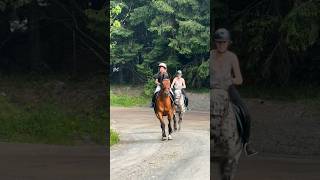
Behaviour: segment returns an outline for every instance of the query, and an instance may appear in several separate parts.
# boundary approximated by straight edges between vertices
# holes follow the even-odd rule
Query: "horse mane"
[[[165,83],[169,83],[167,85],[170,87],[171,82],[170,79],[163,79],[162,84],[165,85]]]

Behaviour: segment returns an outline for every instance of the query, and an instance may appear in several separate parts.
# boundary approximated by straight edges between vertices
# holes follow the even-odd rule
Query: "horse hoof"
[[[164,141],[168,139],[166,137],[162,137],[162,141]]]
[[[169,135],[168,138],[168,140],[172,140],[173,139],[171,135]]]

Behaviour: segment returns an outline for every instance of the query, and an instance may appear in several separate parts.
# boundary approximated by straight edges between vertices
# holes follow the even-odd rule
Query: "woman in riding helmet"
[[[151,107],[155,107],[156,94],[161,90],[161,85],[163,80],[166,79],[170,79],[169,74],[167,72],[167,65],[165,63],[161,63],[157,66],[159,67],[159,71],[155,76],[155,82],[157,86],[152,98],[152,100]],[[173,101],[174,99],[173,94],[171,90],[170,89],[170,94]]]
[[[187,108],[188,110],[188,98],[185,92],[186,84],[184,78],[182,78],[182,71],[180,70],[178,70],[176,76],[173,80],[173,81],[171,85],[171,89],[177,89],[181,90],[181,91],[185,98],[185,102],[184,100],[185,105]]]

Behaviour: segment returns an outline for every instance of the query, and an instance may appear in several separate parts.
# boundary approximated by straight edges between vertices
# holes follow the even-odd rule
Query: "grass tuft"
[[[110,144],[111,146],[118,143],[120,139],[119,136],[119,134],[112,129],[110,129]]]

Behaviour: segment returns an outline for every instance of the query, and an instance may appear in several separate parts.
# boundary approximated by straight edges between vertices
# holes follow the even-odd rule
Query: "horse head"
[[[170,79],[164,79],[162,82],[162,90],[166,96],[169,96],[170,90]]]

